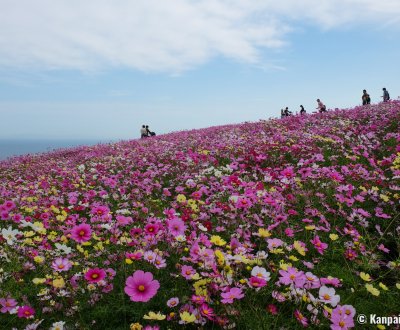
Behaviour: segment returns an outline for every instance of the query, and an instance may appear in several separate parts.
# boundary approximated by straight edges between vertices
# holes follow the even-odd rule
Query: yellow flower
[[[35,262],[40,264],[44,262],[44,258],[40,256],[35,256],[34,259]]]
[[[360,275],[361,279],[362,279],[367,282],[370,282],[372,280],[369,274],[367,274],[363,272],[361,272]]]
[[[32,281],[35,285],[42,284],[46,282],[46,279],[44,278],[34,278]]]
[[[35,235],[35,232],[31,231],[26,231],[28,232],[24,232],[24,236],[28,238],[29,237],[31,237]]]
[[[375,296],[379,296],[380,295],[380,291],[377,289],[373,287],[374,286],[370,284],[366,284],[365,286],[368,292],[369,292],[373,295]]]
[[[293,246],[300,255],[305,256],[306,252],[305,253],[305,248],[301,245],[299,241],[294,241],[294,242]]]
[[[396,283],[396,288],[400,290],[400,283]]]
[[[226,245],[226,241],[221,238],[221,237],[217,235],[213,235],[210,240],[210,242],[218,246],[222,246]]]
[[[389,201],[389,197],[383,194],[380,194],[380,198],[385,202],[388,202]]]
[[[65,286],[65,282],[63,278],[61,276],[60,278],[54,279],[52,285],[54,286],[52,287],[59,288],[64,288]]]
[[[300,260],[296,257],[292,255],[291,255],[287,258],[293,261],[297,261]]]
[[[336,241],[337,240],[339,236],[336,234],[330,234],[329,236],[332,241]]]
[[[147,314],[149,315],[144,315],[144,317],[143,318],[147,320],[163,320],[167,317],[159,312],[157,313],[151,311]]]
[[[383,330],[387,328],[383,325],[379,324],[378,326],[377,324],[377,328]]]
[[[309,226],[305,226],[306,231],[307,230],[311,230],[310,231],[315,229],[315,225],[307,225]]]
[[[271,236],[271,234],[268,230],[263,228],[259,228],[258,233],[261,238],[266,238]]]
[[[131,259],[127,258],[125,260],[126,264],[132,264],[133,262]]]
[[[184,313],[180,313],[180,316],[181,320],[185,322],[186,323],[193,323],[196,319],[195,315],[192,314],[187,312],[187,311],[182,312]]]
[[[379,285],[383,290],[388,291],[388,287],[384,284],[381,282],[380,281]]]
[[[180,203],[182,203],[186,202],[186,198],[185,195],[181,194],[179,194],[176,199],[178,199],[176,200]]]
[[[131,324],[130,325],[130,330],[142,330],[143,326],[141,324],[137,323],[133,323]]]

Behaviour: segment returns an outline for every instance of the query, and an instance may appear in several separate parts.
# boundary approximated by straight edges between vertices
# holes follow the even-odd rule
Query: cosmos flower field
[[[304,327],[334,329],[364,328],[356,323],[359,314],[398,315],[400,311],[400,218],[400,101],[317,114],[173,133],[145,139],[56,151],[51,153],[23,156],[0,162],[0,329],[220,329],[291,329]]]

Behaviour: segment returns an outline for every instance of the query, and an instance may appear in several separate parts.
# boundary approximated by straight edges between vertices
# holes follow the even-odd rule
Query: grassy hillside
[[[400,296],[399,218],[400,210],[400,101],[312,115],[179,132],[142,140],[64,150],[35,156],[23,156],[0,163],[0,322],[3,329],[35,327],[46,329],[64,324],[69,329],[139,329],[146,326],[158,326],[162,329],[186,328],[291,329],[305,326],[337,329],[366,328],[356,323],[360,314],[384,316],[398,315]]]

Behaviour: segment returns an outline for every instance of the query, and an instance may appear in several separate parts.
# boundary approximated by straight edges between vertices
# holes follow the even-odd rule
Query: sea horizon
[[[0,161],[5,160],[9,158],[29,154],[47,153],[59,149],[71,148],[81,146],[89,146],[104,143],[109,143],[116,142],[119,140],[113,139],[106,140],[96,139],[0,139]]]

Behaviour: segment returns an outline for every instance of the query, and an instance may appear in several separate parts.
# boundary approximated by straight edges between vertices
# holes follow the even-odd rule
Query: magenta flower
[[[200,311],[201,315],[205,316],[208,319],[212,320],[215,315],[214,311],[211,307],[204,303],[200,307]]]
[[[73,227],[71,231],[71,238],[75,240],[76,242],[81,243],[85,242],[91,239],[92,230],[91,229],[90,225],[86,224],[80,224],[80,225]]]
[[[0,304],[2,307],[0,310],[1,313],[5,313],[9,312],[14,309],[17,305],[17,301],[15,299],[9,298],[0,298]]]
[[[106,273],[104,269],[96,268],[92,268],[94,269],[89,269],[85,274],[84,276],[86,280],[90,283],[96,283],[102,280],[106,277]]]
[[[308,319],[298,310],[297,309],[294,313],[295,318],[301,323],[303,327],[307,327],[308,325]]]
[[[146,302],[150,300],[154,296],[155,296],[160,286],[159,282],[157,280],[153,280],[153,275],[149,272],[145,272],[141,270],[137,270],[132,276],[128,277],[126,281],[126,285],[124,289],[125,293],[129,296],[132,301],[139,302]]]
[[[72,267],[72,263],[66,258],[58,257],[60,258],[56,258],[52,263],[52,268],[58,272],[67,271]]]
[[[321,255],[323,255],[325,249],[327,249],[328,245],[329,244],[323,243],[320,239],[318,235],[312,240],[310,240],[310,241]]]
[[[244,297],[244,295],[241,289],[236,287],[235,287],[224,293],[221,293],[221,297],[224,298],[220,301],[225,304],[229,304],[233,303],[234,299],[240,299]]]
[[[30,318],[34,316],[35,312],[35,310],[31,307],[26,305],[18,308],[17,316],[20,318]]]
[[[253,276],[252,276],[249,281],[249,285],[254,288],[260,288],[266,286],[267,284],[266,280],[261,277]]]
[[[183,235],[186,229],[186,227],[183,220],[182,220],[178,218],[174,218],[168,221],[168,229],[170,233],[174,236],[176,236]]]

